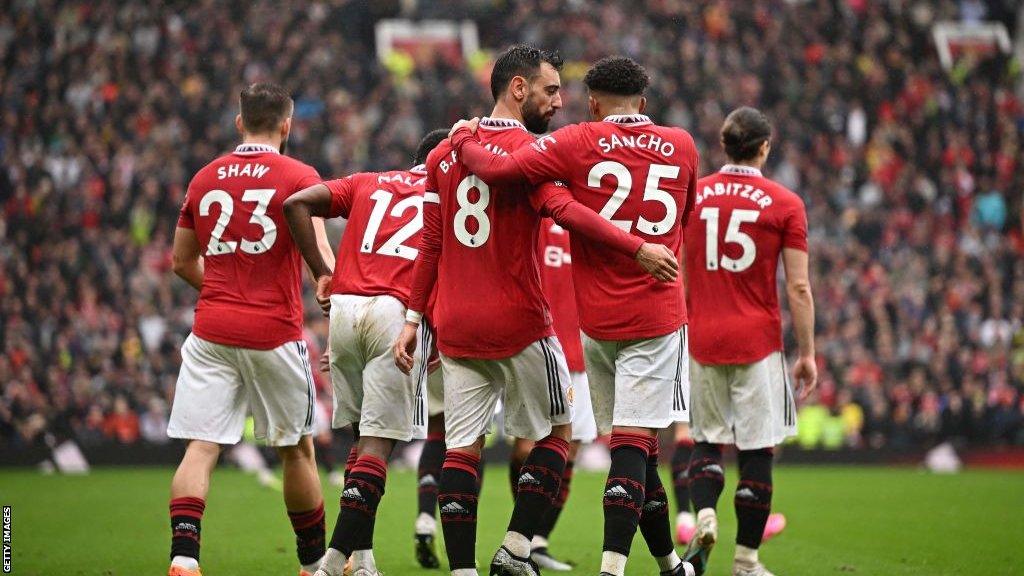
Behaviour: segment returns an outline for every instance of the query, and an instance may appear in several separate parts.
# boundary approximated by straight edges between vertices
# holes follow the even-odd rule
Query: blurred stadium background
[[[590,63],[606,54],[627,54],[645,65],[653,78],[649,111],[661,123],[686,127],[699,144],[705,174],[723,164],[716,136],[726,112],[744,103],[765,109],[777,129],[768,174],[802,195],[808,208],[821,387],[799,410],[799,440],[783,452],[784,462],[934,465],[935,469],[1024,465],[1024,8],[1018,0],[458,0],[155,2],[8,0],[0,7],[0,465],[72,470],[92,465],[174,464],[183,450],[165,435],[182,342],[190,327],[195,293],[171,273],[171,237],[188,180],[200,166],[235,145],[236,95],[245,84],[264,79],[285,84],[297,100],[289,152],[330,177],[406,166],[424,132],[491,109],[486,83],[494,53],[517,41],[560,50],[568,62],[562,75],[566,105],[553,126],[586,119],[581,78]],[[991,522],[990,535],[971,534],[989,556],[981,574],[1009,573],[1006,538],[1024,529],[1005,513],[1020,500],[1018,476],[962,476],[961,484],[927,483],[902,470],[895,486],[871,468],[849,474],[820,469],[840,495],[820,490],[818,472],[784,468],[795,486],[779,505],[804,518],[852,507],[870,515],[880,502],[855,492],[858,485],[886,495],[882,509],[936,510],[937,516],[905,516],[902,520],[919,528],[933,567],[916,571],[868,562],[863,574],[937,574],[946,521]],[[120,529],[144,507],[146,568],[163,565],[166,469],[131,477],[103,469],[68,493],[58,477],[35,484],[33,471],[0,471],[0,498],[30,506],[42,490],[65,521],[93,515],[111,491],[123,490],[123,505],[68,536],[69,550],[107,551],[90,537]],[[823,557],[849,572],[834,543],[852,557],[881,547],[863,525],[832,535],[829,528],[847,520],[840,513],[792,530],[827,540],[798,544],[779,565],[797,569]],[[79,567],[71,555],[49,558],[47,511],[24,514],[39,532],[21,539],[22,566]],[[241,494],[218,515],[249,515],[254,501],[276,515],[277,496]],[[310,343],[323,344],[327,326],[310,301],[307,324]],[[598,521],[597,511],[584,508],[567,522],[583,535]],[[346,435],[321,448],[328,459],[345,453]],[[137,573],[127,552],[102,559]],[[900,549],[896,524],[884,542]],[[289,534],[280,525],[267,547]],[[950,547],[950,559],[975,564]]]

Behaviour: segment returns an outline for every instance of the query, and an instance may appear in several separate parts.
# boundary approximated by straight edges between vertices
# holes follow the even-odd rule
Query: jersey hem
[[[630,332],[593,330],[585,326],[582,327],[582,331],[589,337],[596,340],[613,341],[638,340],[655,338],[667,335],[678,330],[682,327],[687,325],[687,320],[685,319],[680,322],[671,324],[663,325],[651,329]]]

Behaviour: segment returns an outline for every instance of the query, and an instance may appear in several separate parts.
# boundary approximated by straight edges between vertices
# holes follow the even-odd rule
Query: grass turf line
[[[781,467],[776,470],[775,509],[788,515],[787,532],[762,547],[761,558],[771,570],[783,575],[857,574],[874,576],[999,575],[1022,574],[1017,550],[1024,534],[1024,474],[1017,472],[971,471],[958,475],[940,476],[909,469],[840,467]],[[20,575],[53,574],[119,576],[166,573],[169,536],[167,498],[172,469],[105,469],[84,477],[41,476],[33,471],[0,470],[0,504],[13,506],[13,573]],[[292,535],[279,493],[258,486],[254,479],[230,468],[216,470],[203,523],[202,565],[205,576],[298,573]],[[577,564],[576,574],[595,574],[601,559],[603,474],[576,472],[568,506],[552,538],[552,553]],[[389,576],[445,574],[447,570],[420,570],[412,555],[412,525],[416,510],[415,478],[413,472],[392,471],[378,517],[375,552],[379,568]],[[493,466],[487,471],[481,504],[477,554],[483,572],[504,532],[511,507],[505,467]],[[729,468],[727,486],[719,505],[721,541],[712,556],[710,576],[730,575],[735,523],[731,500],[737,471]],[[626,575],[654,574],[657,568],[638,534]],[[329,539],[338,508],[338,489],[325,484]]]

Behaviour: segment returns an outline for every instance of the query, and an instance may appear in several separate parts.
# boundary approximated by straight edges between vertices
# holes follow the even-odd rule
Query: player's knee
[[[521,467],[522,464],[527,458],[535,443],[529,439],[518,438],[513,442],[512,451],[510,457],[510,462],[517,463]]]
[[[553,426],[551,431],[550,436],[559,438],[568,442],[571,440],[572,433],[572,429],[571,424],[561,424]]]
[[[200,464],[207,464],[211,466],[215,464],[219,457],[221,449],[220,445],[212,442],[197,440],[191,440],[186,448],[185,461]]]
[[[303,436],[296,445],[290,446],[277,447],[276,450],[283,463],[287,464],[305,461],[311,461],[315,458],[314,453],[314,448],[311,436]]]
[[[428,417],[427,430],[429,435],[439,435],[443,436],[445,432],[445,422],[443,413],[437,415]]]
[[[360,438],[359,443],[359,455],[370,455],[385,461],[389,458],[395,443],[392,439],[365,436]]]

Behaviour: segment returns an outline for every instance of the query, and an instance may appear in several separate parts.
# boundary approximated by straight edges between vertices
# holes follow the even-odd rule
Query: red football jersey
[[[331,193],[330,217],[343,217],[348,219],[338,250],[335,272],[333,277],[332,292],[336,294],[352,294],[370,296],[388,294],[407,304],[412,270],[416,259],[423,221],[422,214],[424,185],[426,180],[425,166],[419,165],[410,170],[375,173],[359,173],[340,179],[325,182]]]
[[[702,363],[714,365],[753,363],[782,348],[781,321],[776,282],[780,256],[784,247],[807,251],[807,224],[803,201],[794,193],[761,175],[760,171],[750,167],[727,165],[718,173],[701,179],[697,183],[695,215],[685,232],[685,257],[691,314],[689,330],[691,355]]]
[[[449,357],[492,359],[511,357],[536,340],[553,335],[549,310],[541,289],[536,252],[537,234],[541,218],[538,214],[539,193],[531,187],[493,188],[469,172],[446,139],[428,157],[421,253],[439,250],[436,271],[437,300],[431,318],[436,329],[438,349]],[[477,133],[478,140],[494,154],[505,154],[535,141],[523,125],[515,120],[484,118]],[[433,279],[424,275],[428,267],[418,260],[409,308],[423,312]]]
[[[303,305],[301,287],[302,259],[293,243],[282,209],[284,201],[294,193],[321,181],[313,168],[264,145],[241,144],[232,153],[218,158],[200,170],[190,183],[178,222],[179,227],[194,229],[204,258],[204,278],[195,312],[193,333],[206,340],[226,345],[255,349],[270,349],[302,338]]]
[[[568,184],[576,200],[605,217],[618,227],[649,242],[663,244],[680,255],[683,227],[692,208],[698,168],[698,154],[692,138],[685,130],[657,125],[644,115],[608,116],[604,120],[566,126],[515,152],[512,157],[529,180],[534,183],[561,178]],[[668,283],[658,281],[642,270],[632,258],[576,235],[573,239],[574,281],[582,330],[592,337],[604,340],[624,340],[656,337],[675,331],[687,322],[682,277]]]
[[[581,372],[585,370],[579,320],[573,287],[569,233],[552,220],[545,218],[541,223],[538,244],[542,289],[551,310],[555,332],[564,351],[569,370],[573,372]]]

